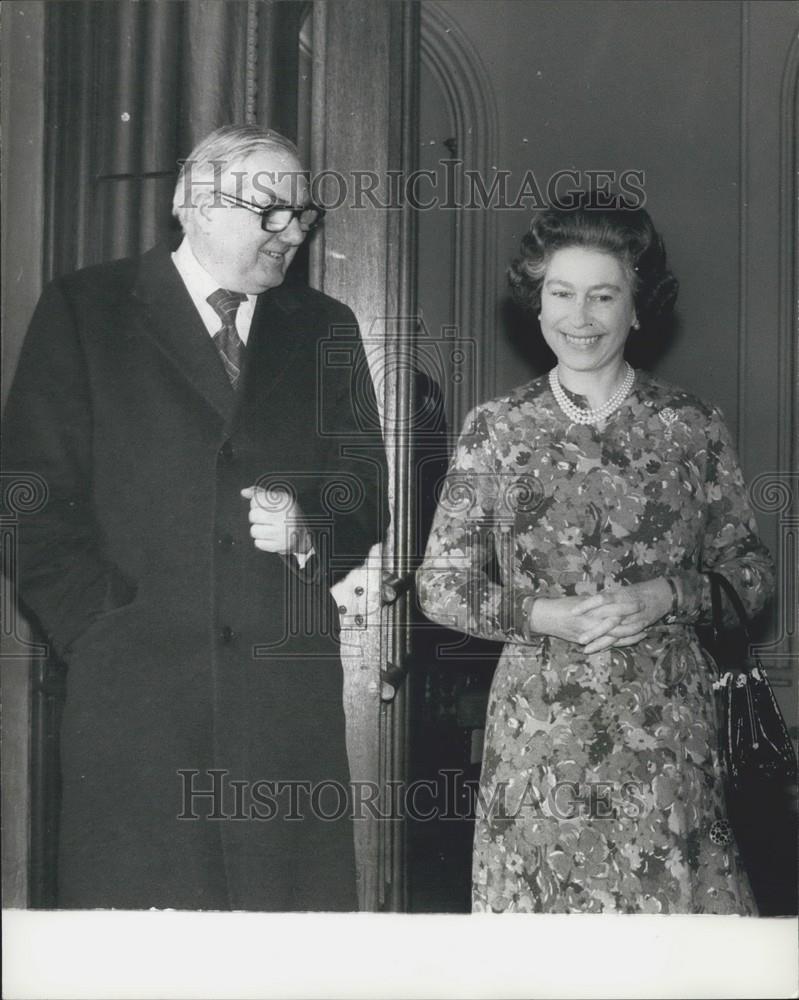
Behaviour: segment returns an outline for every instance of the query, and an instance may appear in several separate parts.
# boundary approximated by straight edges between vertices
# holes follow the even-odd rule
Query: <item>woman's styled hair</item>
[[[509,266],[508,277],[512,295],[518,306],[537,314],[540,308],[542,287],[546,271],[552,256],[557,250],[569,247],[582,247],[610,254],[619,260],[630,278],[637,318],[643,329],[662,324],[670,315],[678,295],[678,281],[666,266],[666,253],[663,241],[655,229],[649,214],[642,208],[592,208],[588,197],[577,200],[578,208],[566,208],[553,206],[536,214],[521,244],[521,255]]]
[[[254,153],[262,151],[285,153],[298,159],[298,148],[288,139],[276,131],[251,124],[223,126],[212,132],[198,143],[181,166],[173,197],[173,214],[185,229],[189,212],[194,206],[194,197],[209,191],[225,171],[241,163]]]

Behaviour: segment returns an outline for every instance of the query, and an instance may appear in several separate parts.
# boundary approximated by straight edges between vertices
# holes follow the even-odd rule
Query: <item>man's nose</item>
[[[284,242],[291,245],[300,245],[305,239],[307,232],[301,229],[298,218],[294,217],[286,228],[279,234]]]

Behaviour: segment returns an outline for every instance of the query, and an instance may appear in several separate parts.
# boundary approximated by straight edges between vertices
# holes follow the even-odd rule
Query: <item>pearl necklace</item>
[[[586,409],[578,406],[569,398],[558,380],[557,371],[557,366],[549,371],[549,384],[556,401],[561,410],[572,422],[583,425],[593,424],[605,419],[617,409],[627,397],[635,381],[635,370],[625,361],[626,372],[624,379],[616,391],[606,402],[596,409]]]

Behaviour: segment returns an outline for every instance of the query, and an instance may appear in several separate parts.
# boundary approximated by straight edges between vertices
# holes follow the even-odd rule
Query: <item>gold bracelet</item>
[[[529,639],[536,635],[532,627],[532,611],[535,603],[540,597],[536,595],[531,595],[524,598],[522,605],[522,609],[524,617],[524,621],[522,629],[525,638]]]

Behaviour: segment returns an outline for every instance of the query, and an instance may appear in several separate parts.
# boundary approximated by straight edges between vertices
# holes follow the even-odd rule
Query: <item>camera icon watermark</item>
[[[332,326],[328,338],[319,342],[317,360],[317,430],[321,437],[352,437],[354,427],[365,436],[382,428],[386,436],[407,433],[417,442],[442,434],[443,398],[451,391],[466,398],[475,399],[478,386],[478,343],[472,338],[464,337],[457,326],[445,326],[434,336],[421,318],[416,316],[376,318],[362,337],[354,325]],[[401,411],[390,404],[401,384],[408,386],[410,405]],[[349,399],[349,411],[344,413],[329,404],[331,398]]]

